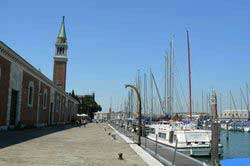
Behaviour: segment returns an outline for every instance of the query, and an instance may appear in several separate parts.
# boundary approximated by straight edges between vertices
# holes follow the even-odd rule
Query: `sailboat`
[[[189,32],[187,31],[188,55],[188,64],[189,86],[189,122],[172,121],[164,121],[149,126],[149,133],[147,137],[148,138],[170,147],[177,148],[177,150],[188,155],[195,156],[208,156],[212,154],[210,152],[211,148],[211,137],[212,133],[211,130],[196,129],[196,125],[192,124],[192,107],[191,78],[191,74],[190,55],[189,36]],[[173,90],[170,89],[174,87],[173,86],[174,75],[173,72],[173,62],[170,62],[170,82],[169,88],[170,86],[169,96],[170,94],[168,105],[168,112],[173,116]],[[171,51],[171,60],[173,61],[174,57],[173,52],[173,45],[172,41],[170,45]],[[222,145],[219,143],[219,154],[223,153]],[[164,98],[167,99],[167,97]]]

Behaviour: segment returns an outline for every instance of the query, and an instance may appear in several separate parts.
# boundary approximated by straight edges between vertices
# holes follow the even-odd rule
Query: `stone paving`
[[[147,164],[130,148],[131,147],[119,137],[115,141],[108,133],[113,133],[113,130],[106,126],[107,131],[104,131],[104,124],[87,124],[86,128],[82,127],[52,127],[40,129],[35,129],[29,130],[0,133],[0,165],[12,166],[13,165],[23,166],[34,165],[50,165],[59,166],[63,165],[78,166],[82,165],[91,166],[142,166]],[[118,160],[118,153],[122,152],[125,160]]]

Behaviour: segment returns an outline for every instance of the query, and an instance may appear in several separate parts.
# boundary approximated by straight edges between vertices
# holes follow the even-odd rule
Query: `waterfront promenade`
[[[65,165],[80,166],[78,165],[99,166],[108,166],[112,165],[127,166],[143,166],[147,164],[130,148],[129,144],[125,143],[119,136],[114,140],[108,133],[114,132],[108,127],[106,133],[102,124],[92,124],[87,124],[86,128],[82,127],[81,128],[68,126],[51,127],[40,129],[33,129],[21,131],[12,131],[0,133],[0,165],[9,165],[7,166],[18,165],[24,166],[31,165],[53,165],[57,166]],[[124,160],[118,160],[118,153],[123,153]]]

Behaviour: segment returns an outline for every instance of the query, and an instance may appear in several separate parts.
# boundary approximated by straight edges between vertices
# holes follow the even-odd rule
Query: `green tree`
[[[78,113],[83,114],[81,113],[87,114],[92,120],[94,117],[94,113],[102,110],[102,107],[94,100],[93,96],[86,96],[82,98],[80,102]]]

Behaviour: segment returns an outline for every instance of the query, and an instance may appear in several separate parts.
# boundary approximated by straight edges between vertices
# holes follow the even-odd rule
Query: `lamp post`
[[[133,85],[125,85],[125,88],[129,88],[128,87],[132,89],[136,92],[138,103],[138,143],[137,143],[140,147],[141,143],[141,139],[142,129],[141,114],[141,98],[139,90]]]

